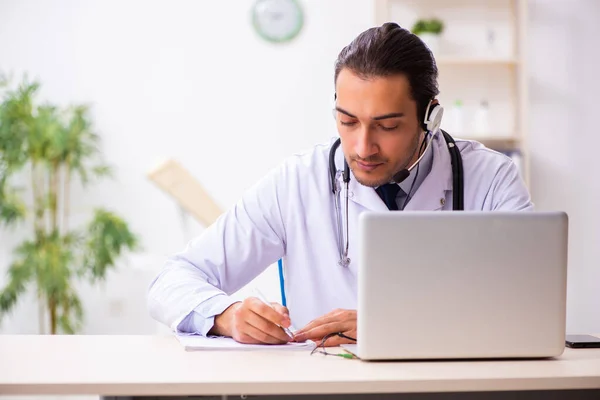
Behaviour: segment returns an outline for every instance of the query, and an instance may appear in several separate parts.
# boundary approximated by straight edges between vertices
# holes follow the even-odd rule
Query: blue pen
[[[266,304],[273,309],[275,309],[266,299],[266,298],[258,288],[254,288],[254,290],[257,296],[262,302]],[[294,337],[293,333],[287,328],[280,326],[289,337],[293,339]]]

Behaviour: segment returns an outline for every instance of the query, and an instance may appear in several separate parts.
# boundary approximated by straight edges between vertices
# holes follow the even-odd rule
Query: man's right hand
[[[281,344],[286,343],[292,340],[281,327],[288,328],[291,324],[288,310],[281,305],[272,303],[274,309],[257,298],[251,297],[241,302],[234,303],[219,315],[215,317],[214,325],[210,332],[212,334],[231,337],[235,340],[241,343],[256,344]]]

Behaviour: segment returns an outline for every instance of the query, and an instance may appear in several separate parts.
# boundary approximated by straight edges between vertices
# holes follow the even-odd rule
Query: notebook
[[[225,350],[246,351],[271,351],[275,350],[282,351],[291,351],[306,350],[311,351],[316,345],[314,341],[299,342],[290,342],[286,344],[278,345],[246,344],[239,343],[229,337],[211,336],[208,337],[196,335],[188,335],[176,334],[175,336],[186,351],[205,351],[216,350],[221,351]]]

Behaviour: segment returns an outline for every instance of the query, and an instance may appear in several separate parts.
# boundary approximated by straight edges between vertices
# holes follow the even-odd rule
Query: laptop
[[[568,216],[561,212],[364,212],[359,218],[359,239],[357,327],[358,344],[343,346],[346,350],[364,360],[460,359],[544,358],[562,355],[565,347]]]

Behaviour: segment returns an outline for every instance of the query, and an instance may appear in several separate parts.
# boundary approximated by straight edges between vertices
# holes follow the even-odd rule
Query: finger
[[[272,302],[271,305],[275,310],[276,311],[281,314],[285,317],[289,319],[289,312],[288,308],[278,303],[274,302]]]
[[[321,325],[334,322],[338,319],[341,313],[340,310],[336,310],[324,315],[310,322],[303,328],[297,331],[298,334],[303,334]]]
[[[319,326],[340,321],[356,320],[356,311],[352,310],[337,309],[333,311],[312,321],[304,327],[295,333],[302,335],[312,330]],[[346,329],[351,329],[354,328],[350,326]]]
[[[355,343],[357,342],[338,336],[333,336],[331,337],[326,339],[325,343],[323,345],[326,347],[331,347],[338,346],[342,344],[346,344]]]
[[[286,340],[282,340],[256,327],[249,323],[243,328],[243,333],[248,336],[255,340],[259,343],[268,344],[282,344],[286,343],[290,338],[284,333],[284,336],[289,339]],[[276,327],[278,329],[282,332],[281,329]]]
[[[232,337],[234,340],[240,343],[247,344],[263,344],[263,343],[256,339],[243,332],[236,332]]]
[[[351,326],[351,321],[336,321],[315,327],[305,332],[295,335],[295,339],[299,341],[312,340],[316,340],[320,339],[329,334],[334,333],[347,331],[356,327]]]
[[[248,304],[249,310],[269,321],[276,325],[279,325],[287,328],[291,323],[289,316],[290,315],[286,316],[272,308],[267,304],[256,298],[249,298],[244,301]]]
[[[266,319],[262,315],[257,314],[250,310],[250,311],[246,317],[245,321],[250,325],[269,336],[273,339],[278,343],[284,343],[289,342],[292,338],[289,337],[281,327]],[[253,335],[256,339],[262,340],[262,338],[259,338]],[[272,341],[271,339],[270,341],[265,341],[270,344]]]

